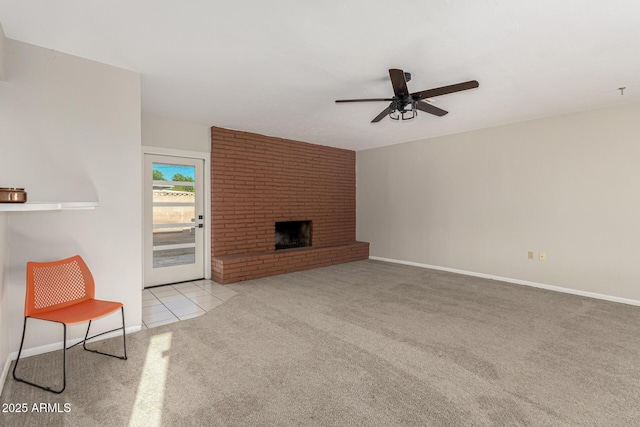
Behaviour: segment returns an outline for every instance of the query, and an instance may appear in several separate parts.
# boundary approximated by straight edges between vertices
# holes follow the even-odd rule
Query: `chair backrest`
[[[81,256],[77,255],[67,259],[50,262],[27,262],[27,273],[25,307],[25,316],[31,316],[72,305],[89,299],[93,299],[95,295],[95,286],[93,277]]]

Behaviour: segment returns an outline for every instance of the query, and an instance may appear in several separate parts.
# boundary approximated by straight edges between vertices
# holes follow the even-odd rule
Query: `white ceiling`
[[[334,0],[312,1],[295,0],[171,1],[149,0],[0,0],[0,19],[7,37],[139,72],[141,76],[143,111],[171,118],[357,150],[640,100],[640,0],[402,0]],[[396,123],[387,118],[375,125],[369,122],[388,105],[384,103],[334,104],[336,98],[390,97],[393,93],[387,69],[400,68],[413,74],[408,86],[412,92],[474,79],[479,81],[480,88],[434,98],[433,103],[451,113],[441,118],[422,113],[412,122]],[[621,97],[619,87],[627,88]]]

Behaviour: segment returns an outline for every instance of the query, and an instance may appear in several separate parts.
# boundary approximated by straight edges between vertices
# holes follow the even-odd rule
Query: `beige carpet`
[[[125,362],[88,353],[76,348],[70,351],[68,386],[63,395],[56,396],[8,379],[0,399],[1,403],[28,403],[29,413],[0,413],[0,425],[13,426],[239,425],[364,426],[511,426],[515,425],[550,426],[640,426],[640,308],[459,275],[373,261],[351,263],[230,285],[239,295],[202,317],[128,335],[130,359]],[[37,381],[53,381],[59,352],[25,359],[22,372],[38,370]],[[32,412],[33,403],[58,403],[60,412]],[[96,343],[105,350],[117,351],[120,341],[116,339]]]

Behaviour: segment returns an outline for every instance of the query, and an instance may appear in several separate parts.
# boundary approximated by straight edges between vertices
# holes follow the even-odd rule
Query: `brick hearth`
[[[212,127],[212,278],[219,283],[227,283],[369,258],[369,244],[355,241],[355,152],[346,150],[255,134]],[[275,251],[275,221],[311,221],[311,247]]]

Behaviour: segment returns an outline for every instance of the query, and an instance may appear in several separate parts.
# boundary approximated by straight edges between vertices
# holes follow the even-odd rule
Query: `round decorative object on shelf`
[[[0,187],[0,203],[25,203],[27,200],[27,194],[24,190],[24,188]]]

